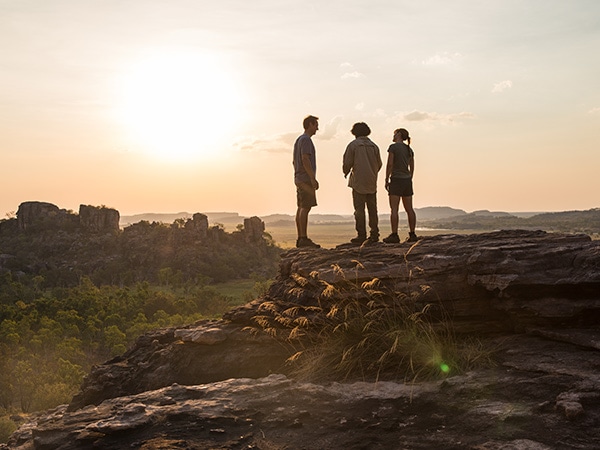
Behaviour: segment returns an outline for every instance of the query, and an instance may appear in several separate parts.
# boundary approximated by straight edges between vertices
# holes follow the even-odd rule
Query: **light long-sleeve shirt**
[[[382,168],[382,162],[378,146],[367,137],[359,137],[349,143],[343,157],[343,171],[344,175],[351,174],[347,185],[361,194],[372,194],[377,192],[377,178],[379,170]]]

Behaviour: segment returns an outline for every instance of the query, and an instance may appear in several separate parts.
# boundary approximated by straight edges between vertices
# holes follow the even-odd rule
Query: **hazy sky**
[[[0,0],[0,213],[2,217],[27,200],[47,201],[76,212],[80,204],[105,205],[118,209],[122,215],[147,212],[190,212],[235,211],[245,216],[296,212],[291,159],[293,141],[302,131],[302,120],[308,113],[320,117],[320,130],[314,138],[317,151],[319,188],[317,213],[352,213],[351,193],[341,172],[341,162],[353,122],[367,122],[385,160],[394,128],[408,128],[416,158],[414,206],[449,206],[466,210],[545,211],[588,209],[600,206],[600,2],[596,0],[252,0]],[[383,214],[389,210],[381,176],[378,206]]]

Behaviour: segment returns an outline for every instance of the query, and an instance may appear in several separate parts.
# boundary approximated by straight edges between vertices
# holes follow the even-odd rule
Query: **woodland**
[[[267,234],[259,240],[246,240],[241,224],[234,232],[227,232],[219,225],[211,227],[202,239],[185,225],[185,220],[179,219],[170,224],[142,221],[131,225],[116,233],[91,233],[80,228],[75,221],[56,223],[45,221],[21,231],[16,225],[16,219],[0,220],[0,443],[15,429],[14,416],[51,408],[69,401],[92,366],[122,353],[141,335],[152,329],[190,324],[202,319],[218,317],[237,303],[245,303],[264,290],[276,271],[281,251]],[[220,287],[239,280],[250,280],[252,288],[241,296],[233,297]]]

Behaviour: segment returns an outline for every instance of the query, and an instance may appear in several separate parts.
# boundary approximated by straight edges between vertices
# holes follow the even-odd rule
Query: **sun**
[[[224,144],[239,118],[240,104],[240,95],[238,86],[220,58],[213,54],[169,49],[152,51],[130,65],[119,81],[117,115],[134,145],[146,154],[165,160],[177,161],[218,156],[219,146]]]

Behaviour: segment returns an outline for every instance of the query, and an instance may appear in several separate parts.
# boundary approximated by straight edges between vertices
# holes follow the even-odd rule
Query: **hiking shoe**
[[[370,236],[367,240],[366,239],[367,243],[375,243],[379,241],[379,236]]]
[[[314,243],[312,240],[307,237],[301,237],[303,238],[298,238],[296,245],[297,248],[320,248],[322,247],[318,244]]]
[[[356,237],[351,239],[350,242],[350,243],[354,244],[358,244],[359,245],[365,242],[368,239],[365,237],[358,236]]]
[[[413,232],[409,232],[409,236],[406,241],[407,242],[417,242],[420,238]]]
[[[397,233],[391,233],[388,237],[384,238],[383,241],[385,243],[399,243],[400,241],[399,237]]]

